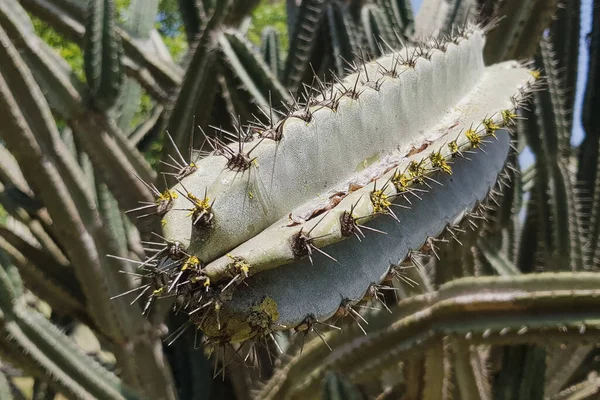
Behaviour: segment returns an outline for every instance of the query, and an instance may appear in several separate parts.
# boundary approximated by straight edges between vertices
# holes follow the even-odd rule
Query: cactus
[[[114,104],[121,88],[123,76],[120,63],[121,59],[120,54],[122,50],[120,41],[114,29],[115,10],[114,3],[110,0],[98,0],[90,2],[89,14],[86,18],[86,26],[84,67],[86,75],[86,79],[93,97],[94,105],[104,110],[109,109]]]
[[[163,229],[166,243],[178,243],[189,257],[206,264],[197,280],[213,285],[225,280],[225,288],[253,275],[308,257],[307,262],[269,273],[270,286],[256,289],[253,280],[246,280],[249,299],[233,300],[232,308],[249,307],[249,312],[266,297],[275,300],[279,317],[272,322],[289,327],[298,325],[312,314],[310,305],[301,307],[302,299],[277,293],[278,282],[293,279],[303,295],[324,284],[336,288],[334,298],[328,299],[322,294],[323,306],[312,316],[318,320],[330,318],[339,306],[334,299],[340,292],[342,299],[359,302],[371,283],[378,284],[389,268],[384,259],[402,260],[409,251],[419,249],[429,236],[437,236],[448,222],[452,221],[484,197],[503,165],[508,149],[508,139],[495,131],[512,123],[512,117],[525,92],[518,92],[534,83],[530,73],[514,64],[503,64],[483,70],[481,33],[476,30],[430,49],[420,48],[424,56],[404,60],[401,53],[393,53],[364,66],[332,89],[332,97],[317,97],[306,106],[290,113],[277,127],[259,133],[255,140],[243,143],[243,149],[232,146],[219,150],[222,156],[206,157],[197,164],[198,169],[169,191],[178,194],[163,217]],[[446,176],[457,182],[460,164],[457,154],[477,149],[487,136],[496,136],[502,145],[487,150],[487,164],[494,167],[481,177],[482,186],[473,185],[466,193],[475,197],[458,198],[439,214],[444,216],[437,225],[424,225],[410,235],[398,225],[383,222],[366,228],[385,231],[390,239],[404,237],[405,246],[382,247],[378,252],[382,259],[362,259],[356,263],[351,260],[360,257],[345,246],[326,247],[347,238],[375,215],[386,214],[398,221],[411,218],[421,219],[418,212],[393,211],[391,202],[424,190],[418,185],[428,179],[438,182],[445,190],[430,189],[433,196],[453,198],[445,189],[452,187]],[[348,278],[320,283],[291,271],[309,270],[318,253],[328,256],[318,263],[321,271],[343,267]],[[433,92],[409,93],[407,86],[434,88],[448,94],[431,105]],[[497,100],[479,104],[482,95],[492,96],[492,82],[503,81],[507,92],[495,91]],[[428,113],[421,119],[414,119],[408,99],[417,107],[430,104]],[[451,109],[466,110],[445,116],[447,126],[437,115]],[[404,113],[395,112],[388,104],[406,104]],[[238,339],[238,332],[220,329],[219,334]],[[477,180],[462,171],[463,185]],[[365,277],[359,283],[353,269],[361,270]],[[170,294],[177,282],[168,282],[165,295]],[[461,71],[449,70],[455,65],[470,65]],[[310,176],[315,167],[328,173]],[[399,126],[405,133],[402,142],[397,139]],[[428,150],[410,156],[411,148]],[[408,207],[412,201],[405,199],[399,207]],[[425,206],[420,211],[427,215],[433,211]],[[172,266],[174,277],[180,277],[178,269]],[[442,176],[428,177],[440,170]],[[166,264],[179,265],[174,258]],[[454,76],[451,84],[443,77]],[[342,156],[338,148],[348,149]],[[335,192],[335,200],[326,200]],[[485,167],[476,166],[481,174]],[[227,313],[225,303],[220,311]],[[475,154],[470,161],[477,163]]]
[[[278,398],[541,399],[592,398],[597,391],[598,295],[598,139],[594,113],[597,57],[591,57],[583,115],[586,138],[578,150],[571,146],[581,2],[495,0],[426,0],[415,18],[407,0],[287,0],[289,49],[281,49],[274,29],[264,29],[262,46],[247,40],[240,25],[258,1],[179,0],[175,3],[189,49],[178,63],[165,54],[161,35],[152,29],[160,2],[131,1],[126,9],[111,0],[8,0],[0,2],[0,115],[4,116],[0,137],[0,393],[21,399],[14,377],[19,374],[34,378],[34,398],[162,399],[221,398]],[[85,79],[36,34],[40,22],[83,49]],[[534,165],[521,167],[519,154],[526,146],[536,155]],[[599,43],[595,21],[589,48],[596,55]],[[141,97],[152,112],[136,112]]]

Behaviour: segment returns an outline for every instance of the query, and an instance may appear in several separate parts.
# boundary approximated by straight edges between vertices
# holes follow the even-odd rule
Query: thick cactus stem
[[[275,301],[277,313],[266,313],[275,326],[293,328],[310,317],[316,323],[334,315],[343,301],[356,303],[365,297],[380,298],[375,286],[388,275],[390,263],[397,263],[465,216],[489,193],[503,167],[508,153],[510,128],[517,110],[537,78],[515,61],[484,67],[482,54],[484,41],[481,31],[471,27],[447,43],[433,41],[431,45],[405,49],[357,67],[356,72],[294,109],[277,125],[267,129],[254,129],[247,140],[228,146],[215,142],[215,153],[196,163],[197,170],[185,177],[172,190],[182,195],[170,198],[168,211],[164,215],[164,236],[169,246],[180,248],[185,257],[197,257],[202,266],[194,273],[180,271],[183,261],[174,259],[165,272],[169,282],[157,288],[156,297],[182,293],[191,307],[200,306],[193,320],[204,328],[208,336],[218,336],[220,341],[238,341],[268,333],[270,329],[252,327],[247,318],[251,310],[270,298]],[[369,251],[355,251],[356,244],[337,243],[357,235]],[[286,290],[291,283],[303,290]],[[312,294],[318,288],[318,303]]]

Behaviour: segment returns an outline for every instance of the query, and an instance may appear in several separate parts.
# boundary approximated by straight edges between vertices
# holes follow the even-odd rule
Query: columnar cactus
[[[235,342],[266,334],[276,327],[294,328],[309,320],[323,321],[333,316],[339,309],[359,302],[391,272],[390,264],[399,264],[410,252],[418,250],[470,213],[492,188],[506,161],[510,141],[507,130],[512,128],[518,107],[535,84],[536,73],[512,61],[484,68],[482,52],[485,40],[480,30],[472,26],[446,42],[434,41],[356,65],[356,72],[292,109],[280,122],[239,131],[241,142],[228,145],[213,140],[214,154],[201,159],[179,173],[179,183],[157,198],[157,212],[162,215],[165,257],[154,257],[146,262],[155,297],[180,294],[194,321],[210,336]],[[267,320],[256,326],[257,313]],[[290,291],[287,282],[294,282],[294,291]]]

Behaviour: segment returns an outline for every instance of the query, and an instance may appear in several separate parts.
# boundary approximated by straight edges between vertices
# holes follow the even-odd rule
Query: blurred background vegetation
[[[281,0],[262,0],[260,4],[255,10],[249,23],[247,36],[255,44],[260,47],[260,39],[263,28],[267,26],[272,26],[280,32],[280,43],[283,54],[287,53],[288,43],[285,2]],[[183,24],[180,17],[177,0],[160,0],[159,5],[159,12],[155,27],[161,35],[174,60],[179,61],[187,51],[187,42]],[[85,81],[83,69],[83,54],[80,47],[60,35],[47,24],[30,14],[37,34],[52,47],[57,50],[60,55],[65,58],[81,80]],[[153,105],[149,95],[143,93],[135,116],[131,121],[131,127],[135,126],[148,115]],[[116,0],[119,21],[124,22],[125,12],[131,0]]]

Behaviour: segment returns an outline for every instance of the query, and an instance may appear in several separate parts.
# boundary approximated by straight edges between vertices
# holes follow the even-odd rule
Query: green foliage
[[[55,31],[51,26],[34,16],[30,16],[36,33],[39,37],[43,40],[59,53],[61,57],[67,61],[79,79],[85,82],[85,75],[83,71],[83,53],[80,47],[76,44],[66,39]]]
[[[252,42],[258,46],[261,42],[261,34],[265,27],[271,26],[280,33],[280,49],[283,53],[287,52],[289,47],[288,34],[288,29],[285,8],[285,2],[281,1],[274,2],[270,0],[262,0],[260,4],[257,6],[252,15],[252,22],[249,28],[247,35]]]
[[[516,1],[426,0],[415,18],[407,0],[223,0],[93,0],[0,0],[0,175],[0,392],[7,398],[16,371],[33,378],[35,395],[103,399],[250,399],[298,398],[363,399],[580,399],[597,397],[599,331],[600,140],[596,120],[598,57],[591,57],[584,109],[585,144],[579,149],[571,148],[580,3],[573,0],[557,11],[557,0]],[[598,53],[600,3],[594,0],[591,55]],[[518,151],[528,146],[536,156],[535,164],[521,172]],[[33,306],[42,300],[52,311],[41,315]],[[497,23],[483,33],[469,23]],[[530,65],[506,60],[530,58]]]
[[[159,0],[159,12],[155,26],[155,27],[162,35],[164,42],[172,56],[176,60],[180,60],[189,46],[184,34],[184,27],[179,12],[178,14],[177,0]]]

